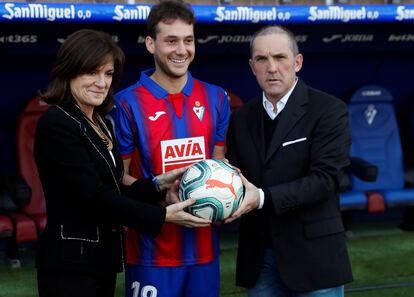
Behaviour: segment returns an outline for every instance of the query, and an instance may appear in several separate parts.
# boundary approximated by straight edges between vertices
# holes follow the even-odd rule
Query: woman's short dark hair
[[[179,19],[185,22],[190,25],[194,25],[195,21],[194,13],[190,5],[180,0],[166,0],[164,1],[160,1],[160,3],[153,6],[151,10],[147,19],[147,30],[148,34],[151,38],[155,39],[158,32],[157,25],[161,22],[167,23],[167,24]]]
[[[85,74],[95,70],[107,63],[109,58],[113,58],[114,67],[114,71],[110,88],[107,96],[101,106],[97,107],[95,110],[101,113],[107,112],[113,107],[114,101],[113,97],[115,88],[117,87],[120,81],[125,59],[123,51],[118,46],[112,39],[110,35],[104,32],[87,29],[83,29],[75,32],[68,37],[61,46],[58,52],[51,74],[50,82],[45,93],[41,94],[42,99],[49,104],[59,104],[64,105],[74,100],[70,87],[70,81],[79,75]]]

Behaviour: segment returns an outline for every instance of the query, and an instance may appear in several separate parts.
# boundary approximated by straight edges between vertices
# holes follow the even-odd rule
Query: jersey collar
[[[144,87],[148,89],[157,99],[166,98],[168,97],[168,92],[154,81],[150,77],[155,70],[154,68],[150,68],[152,69],[145,70],[141,72],[140,81]],[[183,89],[182,88],[182,93],[186,96],[190,96],[192,92],[194,83],[191,75],[189,71],[188,73],[188,78],[186,83]]]

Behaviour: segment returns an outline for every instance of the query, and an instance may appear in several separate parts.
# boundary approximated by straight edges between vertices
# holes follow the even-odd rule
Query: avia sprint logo
[[[184,167],[205,159],[206,157],[204,139],[203,135],[200,137],[195,137],[176,139],[161,141],[162,167],[163,173],[167,172],[174,169]]]

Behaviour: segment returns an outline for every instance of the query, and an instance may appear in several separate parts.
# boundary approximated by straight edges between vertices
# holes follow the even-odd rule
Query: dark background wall
[[[406,165],[412,167],[414,160],[413,135],[411,121],[411,115],[414,93],[414,84],[411,73],[414,66],[414,37],[411,33],[412,24],[329,24],[307,25],[296,24],[289,27],[298,37],[299,45],[304,57],[304,65],[299,75],[308,84],[337,96],[346,102],[356,89],[367,84],[378,84],[386,88],[393,94],[400,127]],[[145,24],[101,24],[97,23],[86,26],[82,24],[9,23],[1,23],[0,31],[0,174],[16,172],[15,131],[17,117],[26,103],[41,90],[46,88],[49,74],[55,55],[60,44],[58,40],[62,39],[75,30],[88,27],[109,32],[116,38],[126,54],[127,62],[121,87],[125,87],[137,81],[141,70],[153,66],[152,57],[146,53],[142,38],[145,37]],[[261,25],[232,25],[197,25],[195,34],[198,39],[196,59],[190,68],[193,76],[221,86],[236,93],[245,101],[260,92],[248,65],[249,52],[248,37]]]

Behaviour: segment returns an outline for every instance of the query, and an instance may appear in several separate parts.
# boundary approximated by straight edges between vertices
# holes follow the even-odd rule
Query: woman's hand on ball
[[[178,194],[179,181],[177,179],[166,192],[165,200],[165,204],[168,205],[169,205],[180,202]]]
[[[173,187],[175,182],[180,179],[183,174],[187,169],[189,167],[183,167],[181,168],[175,169],[167,172],[163,174],[156,176],[157,179],[159,183],[160,190],[164,190]]]
[[[190,214],[184,211],[184,209],[191,205],[195,203],[196,200],[192,198],[185,201],[173,204],[166,207],[166,213],[165,222],[173,223],[176,224],[191,228],[194,227],[205,227],[210,225],[211,221],[206,219],[197,217]]]

